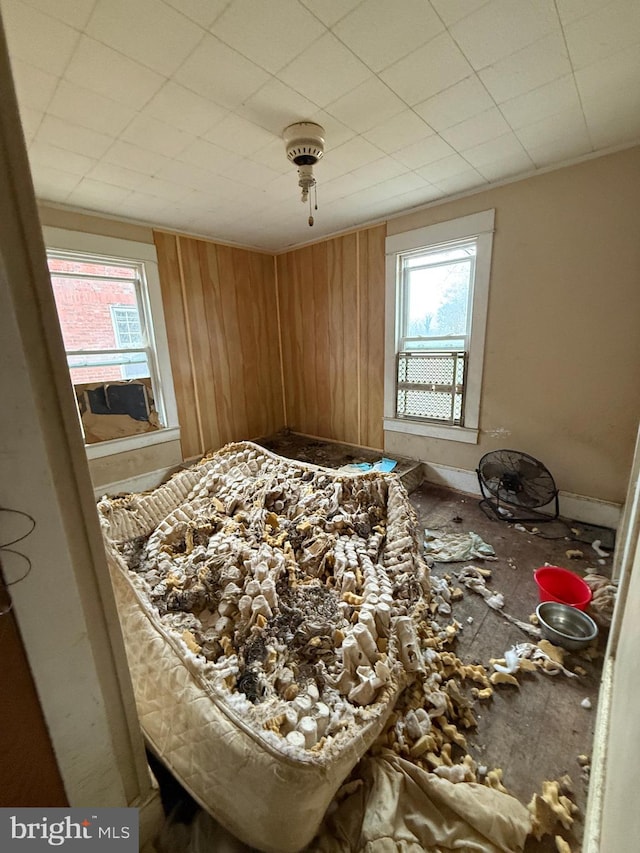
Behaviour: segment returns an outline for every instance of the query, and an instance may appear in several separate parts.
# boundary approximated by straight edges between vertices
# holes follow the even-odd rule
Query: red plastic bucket
[[[591,599],[592,593],[590,587],[576,574],[564,568],[555,566],[545,566],[534,570],[534,578],[539,589],[540,602],[552,601],[570,605],[580,610],[584,610]]]

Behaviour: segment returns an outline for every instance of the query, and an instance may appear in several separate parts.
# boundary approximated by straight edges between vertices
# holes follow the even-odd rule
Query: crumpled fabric
[[[477,783],[454,783],[424,771],[390,751],[386,751],[379,757],[364,757],[357,768],[362,785],[348,784],[347,790],[357,788],[341,800],[338,792],[338,804],[325,818],[319,833],[304,853],[439,853],[515,853],[522,850],[527,836],[531,830],[531,819],[527,808],[512,796]]]
[[[495,551],[492,546],[484,542],[478,534],[471,532],[460,534],[443,534],[425,529],[424,534],[424,554],[439,562],[460,562],[475,559],[496,560]]]

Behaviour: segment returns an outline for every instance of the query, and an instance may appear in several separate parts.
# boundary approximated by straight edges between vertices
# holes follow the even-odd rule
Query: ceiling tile
[[[431,183],[463,173],[470,169],[470,164],[460,155],[456,153],[447,156],[431,163],[416,170],[419,175],[427,181]]]
[[[362,182],[364,187],[377,185],[390,180],[407,173],[407,168],[402,164],[393,158],[388,156],[384,156],[376,160],[354,169],[350,174]]]
[[[380,75],[397,94],[411,106],[421,102],[470,75],[473,71],[462,53],[448,33],[443,33],[384,71]]]
[[[148,194],[157,196],[162,199],[175,202],[180,202],[192,193],[192,188],[156,177],[148,178],[140,185],[139,190]]]
[[[129,194],[128,190],[123,189],[86,178],[84,178],[68,197],[68,203],[89,209],[107,213],[112,209],[114,205],[118,206],[122,204]]]
[[[183,129],[196,136],[201,136],[229,114],[227,110],[178,84],[172,81],[167,81],[144,108],[144,112],[158,119],[179,129]]]
[[[44,116],[42,112],[25,107],[20,107],[20,120],[26,144],[29,145],[36,135]]]
[[[599,148],[606,148],[619,145],[622,138],[636,145],[640,138],[640,105],[635,110],[628,114],[617,113],[610,119],[606,119],[600,116],[588,122],[589,134],[595,150]]]
[[[579,107],[580,103],[573,74],[569,74],[525,94],[506,101],[500,105],[500,109],[507,121],[514,130],[536,121],[552,115],[556,115]]]
[[[49,103],[59,81],[58,77],[48,74],[34,66],[17,59],[12,60],[12,72],[19,104],[40,111],[44,111]]]
[[[134,109],[139,109],[160,89],[165,79],[160,75],[99,42],[86,36],[81,37],[76,50],[64,74],[65,79],[91,90]]]
[[[41,200],[59,202],[65,202],[67,198],[80,181],[80,177],[59,169],[32,163],[31,172],[37,197]]]
[[[385,152],[390,154],[398,150],[421,140],[433,134],[433,129],[412,110],[406,109],[401,113],[396,115],[364,134],[365,138]]]
[[[603,0],[556,0],[559,16],[563,26],[602,8]]]
[[[94,166],[87,174],[88,177],[98,181],[129,190],[134,190],[141,186],[147,179],[148,176],[132,170],[107,162],[101,161]]]
[[[492,1],[451,27],[451,34],[475,70],[479,70],[508,56],[558,29],[559,24],[553,0],[517,0],[490,0]]]
[[[464,152],[464,157],[473,167],[478,168],[494,163],[503,158],[510,158],[520,156],[523,152],[523,148],[521,143],[513,132],[508,132],[497,139],[493,139],[472,147]]]
[[[328,27],[332,27],[335,24],[361,3],[363,0],[301,0],[302,4],[308,9],[321,21]]]
[[[110,162],[141,173],[145,175],[153,176],[169,162],[168,158],[160,154],[118,139],[104,156],[105,162]]]
[[[195,140],[194,135],[184,132],[162,122],[149,115],[138,115],[119,137],[142,148],[147,148],[151,151],[171,158],[175,157],[191,143]]]
[[[54,76],[61,76],[71,57],[79,38],[79,33],[65,24],[17,0],[2,0],[2,19],[12,59],[20,59]]]
[[[42,12],[63,22],[78,30],[82,30],[86,25],[95,4],[95,0],[26,0],[28,5],[38,9]]]
[[[570,55],[574,70],[578,70],[616,53],[632,45],[640,45],[640,3],[636,0],[619,0],[615,2],[611,2],[588,15],[565,26],[565,33]]]
[[[362,133],[405,110],[407,106],[385,84],[375,77],[371,77],[359,86],[336,101],[328,105],[326,109],[329,113],[357,132]]]
[[[451,177],[440,180],[435,184],[444,194],[451,195],[475,189],[488,183],[486,179],[478,172],[474,168],[467,171]]]
[[[498,160],[492,163],[487,163],[481,166],[477,167],[477,171],[489,181],[494,182],[507,179],[516,175],[520,175],[535,171],[535,164],[526,152],[522,151],[516,152],[509,156],[502,157]]]
[[[153,225],[160,226],[164,225],[169,226],[169,222],[163,220],[163,212],[169,204],[160,200],[155,196],[139,192],[132,192],[126,199],[127,218],[130,218],[153,223]]]
[[[53,145],[94,159],[99,160],[113,143],[114,139],[108,135],[91,130],[52,115],[47,115],[42,122],[38,134],[38,141]]]
[[[205,29],[209,29],[228,4],[229,0],[165,0],[166,3]]]
[[[431,4],[435,9],[447,26],[449,26],[466,17],[478,9],[487,4],[488,0],[431,0]]]
[[[281,136],[285,127],[294,122],[311,118],[317,110],[317,105],[307,99],[277,79],[273,78],[248,99],[236,110],[243,117],[277,136]]]
[[[178,158],[181,161],[186,162],[215,173],[220,174],[240,161],[240,157],[211,143],[201,139],[197,139],[181,152]]]
[[[638,138],[638,116],[640,112],[640,51],[633,46],[612,57],[602,60],[576,72],[576,80],[585,116],[593,141],[602,146],[630,142]]]
[[[356,87],[370,76],[370,70],[330,33],[326,33],[282,70],[278,75],[279,79],[321,107],[325,107]]]
[[[309,115],[311,120],[321,125],[325,131],[325,136],[326,150],[329,151],[338,147],[352,138],[357,135],[356,131],[347,126],[324,110],[320,110]]]
[[[498,104],[537,88],[571,72],[571,67],[562,34],[558,32],[550,35],[481,71],[477,74]]]
[[[499,137],[509,130],[509,126],[496,106],[484,112],[470,118],[442,131],[443,138],[459,151],[463,151],[474,146]]]
[[[225,170],[221,172],[222,176],[252,188],[260,188],[266,186],[272,181],[280,176],[280,174],[261,164],[255,162],[247,158],[242,158],[240,161],[235,163]]]
[[[176,73],[174,79],[192,91],[229,109],[235,108],[242,104],[269,80],[269,75],[262,69],[211,35],[207,35]]]
[[[177,160],[173,160],[156,173],[156,177],[168,181],[184,186],[191,190],[201,190],[208,193],[210,187],[214,186],[219,177],[212,172],[194,164]]]
[[[320,207],[324,207],[328,204],[360,191],[370,186],[367,181],[360,178],[352,173],[348,173],[331,179],[326,181],[322,180],[322,176],[320,170],[318,170],[318,192],[320,199]],[[296,193],[296,198],[300,198],[299,189]]]
[[[160,0],[107,0],[98,0],[86,30],[87,34],[163,75],[171,75],[192,52],[202,37],[203,30]]]
[[[538,168],[573,160],[590,153],[592,150],[589,138],[584,134],[580,134],[576,137],[569,135],[545,145],[529,149],[529,155]]]
[[[217,20],[213,29],[214,34],[231,47],[272,73],[279,71],[325,32],[326,28],[296,0],[280,0],[276,3],[257,3],[253,0],[234,0]]]
[[[286,156],[283,140],[272,135],[271,142],[265,144],[251,154],[248,158],[255,162],[266,166],[281,175],[290,174],[294,168]]]
[[[69,151],[47,143],[36,140],[29,146],[29,158],[31,162],[44,166],[60,169],[67,172],[81,176],[85,174],[97,161],[84,155]]]
[[[417,104],[414,109],[430,125],[438,132],[459,123],[464,118],[470,118],[493,107],[494,102],[477,76],[471,75],[427,100]]]
[[[320,166],[324,180],[342,175],[380,158],[382,152],[362,137],[357,136],[331,151],[331,156],[326,155]]]
[[[58,117],[102,133],[111,134],[119,134],[135,115],[134,111],[125,106],[65,80],[61,80],[48,107],[48,112]]]
[[[362,4],[340,21],[333,30],[337,37],[356,53],[372,70],[379,71],[397,61],[428,41],[444,29],[444,25],[427,0],[403,0],[401,10],[388,0],[365,0]]]
[[[584,118],[581,107],[572,111],[563,113],[560,122],[557,116],[546,117],[517,130],[516,135],[526,150],[547,145],[567,137],[577,138],[581,136],[588,141],[588,136]]]
[[[389,201],[401,195],[418,190],[426,191],[428,187],[427,183],[414,172],[409,172],[346,196],[345,205],[349,207],[355,206],[366,209],[365,217],[372,218],[378,214],[374,208],[378,207],[380,212],[388,210]]]
[[[435,134],[398,151],[394,152],[393,157],[412,169],[416,169],[435,161],[440,160],[454,152],[450,145],[439,136]]]
[[[204,135],[207,140],[217,145],[241,156],[248,156],[274,141],[274,135],[261,127],[236,115],[230,115],[217,124],[210,132]]]

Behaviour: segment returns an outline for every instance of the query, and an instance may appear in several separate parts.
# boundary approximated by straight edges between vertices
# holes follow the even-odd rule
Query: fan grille
[[[523,452],[511,450],[500,450],[487,453],[480,461],[477,469],[481,486],[502,503],[532,509],[544,506],[552,501],[557,495],[556,485],[550,472],[540,461]]]

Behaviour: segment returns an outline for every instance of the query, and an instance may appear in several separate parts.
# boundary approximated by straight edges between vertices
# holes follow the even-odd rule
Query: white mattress
[[[261,850],[285,853],[302,849],[313,837],[336,790],[381,731],[409,674],[423,666],[413,626],[430,583],[420,554],[414,512],[396,475],[340,473],[284,459],[248,442],[229,445],[150,493],[100,501],[98,505],[141,723],[151,747],[198,802],[242,841]]]

